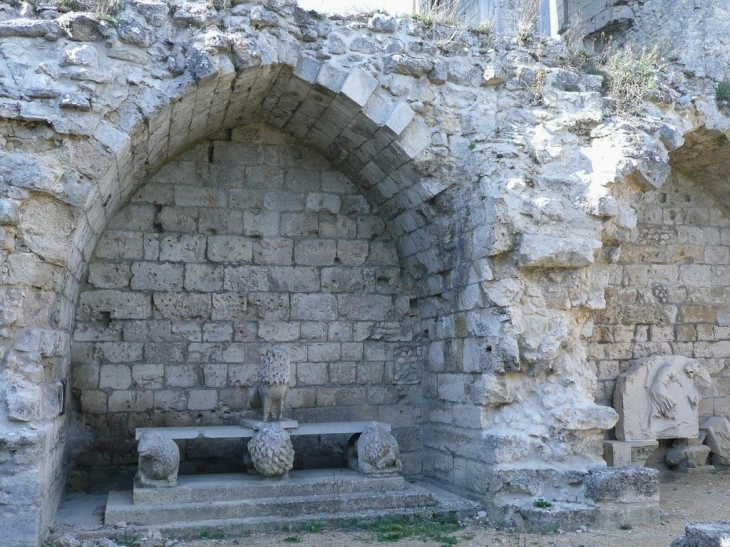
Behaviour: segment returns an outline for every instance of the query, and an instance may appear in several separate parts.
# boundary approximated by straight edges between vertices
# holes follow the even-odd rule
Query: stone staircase
[[[160,531],[164,534],[185,535],[199,534],[203,531],[233,534],[248,531],[273,530],[295,530],[313,522],[329,524],[344,520],[373,518],[384,515],[431,515],[455,512],[462,515],[475,513],[478,509],[476,504],[427,484],[419,485],[411,484],[399,476],[376,477],[363,475],[349,469],[291,471],[285,479],[268,479],[256,474],[236,474],[180,476],[176,488],[136,488],[132,491],[111,491],[108,497],[104,519],[107,526],[122,522]]]

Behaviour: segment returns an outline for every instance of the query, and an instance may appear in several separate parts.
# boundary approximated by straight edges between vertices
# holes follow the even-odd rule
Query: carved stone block
[[[252,388],[249,394],[249,405],[255,409],[262,409],[262,420],[266,422],[271,415],[275,421],[280,421],[283,413],[284,404],[289,391],[290,383],[290,361],[286,349],[279,347],[273,347],[268,349],[262,357],[257,376],[258,384]]]
[[[402,464],[399,458],[399,447],[395,438],[379,423],[373,421],[363,432],[357,442],[358,467],[359,471],[365,474],[385,475],[396,474],[402,470]]]
[[[248,451],[254,467],[258,472],[267,477],[279,477],[285,475],[293,468],[294,451],[289,434],[276,424],[269,424],[256,433],[248,444]]]
[[[139,485],[145,487],[176,487],[179,464],[179,448],[173,440],[156,431],[146,431],[139,438],[138,450],[139,458],[136,479]]]
[[[616,439],[623,441],[630,441],[683,438],[697,438],[699,432],[698,415],[698,406],[700,399],[699,388],[708,387],[711,382],[709,374],[697,361],[682,356],[671,355],[652,357],[635,365],[626,373],[619,376],[614,394],[614,407],[620,416],[616,428]]]

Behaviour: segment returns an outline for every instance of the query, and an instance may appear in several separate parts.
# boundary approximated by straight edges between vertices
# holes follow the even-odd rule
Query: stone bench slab
[[[136,428],[136,439],[138,440],[143,432],[156,431],[169,438],[178,440],[202,438],[251,438],[256,431],[250,428],[235,425],[233,426],[199,426]],[[313,423],[299,424],[293,428],[285,427],[287,423],[297,423],[293,421],[284,421],[284,428],[292,436],[313,435],[348,434],[362,433],[372,421],[335,422]],[[382,423],[383,427],[388,431],[392,430],[390,424]]]

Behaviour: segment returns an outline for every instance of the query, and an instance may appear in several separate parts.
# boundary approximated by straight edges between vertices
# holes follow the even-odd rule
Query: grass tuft
[[[718,84],[715,95],[717,103],[730,103],[730,79],[725,78]]]
[[[538,498],[533,501],[532,505],[535,507],[540,508],[547,508],[552,507],[552,503],[542,498]]]

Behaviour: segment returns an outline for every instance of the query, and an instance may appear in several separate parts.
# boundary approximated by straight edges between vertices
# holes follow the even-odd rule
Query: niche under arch
[[[248,411],[247,389],[254,383],[260,353],[273,344],[288,348],[292,364],[292,387],[287,403],[289,417],[302,421],[381,420],[392,424],[401,447],[405,473],[420,473],[421,362],[418,358],[418,327],[409,282],[401,266],[395,244],[377,210],[326,158],[270,126],[256,123],[224,131],[177,155],[139,188],[109,222],[97,246],[80,293],[72,349],[72,389],[78,404],[70,457],[69,490],[83,490],[118,483],[127,487],[136,466],[135,427],[236,424]],[[181,473],[240,471],[243,442],[181,442]],[[345,438],[302,439],[295,467],[318,467],[344,464]]]

